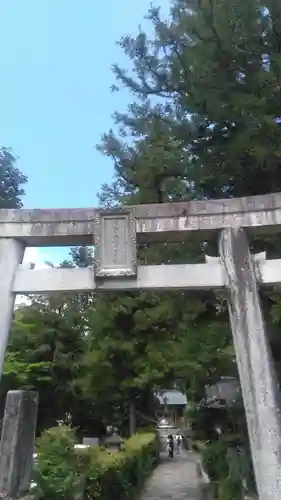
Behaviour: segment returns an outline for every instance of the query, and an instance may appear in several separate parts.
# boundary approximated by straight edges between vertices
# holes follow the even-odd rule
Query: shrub
[[[156,438],[154,434],[137,434],[125,442],[124,451],[117,453],[100,455],[99,460],[92,460],[87,476],[87,482],[85,499],[94,500],[98,499],[107,500],[123,500],[127,498],[131,498],[143,485],[146,478],[158,462],[158,452]]]
[[[205,446],[202,451],[202,458],[203,466],[212,481],[215,482],[227,477],[229,474],[229,468],[227,460],[227,449],[224,443],[217,441],[219,442],[210,443]]]
[[[34,481],[38,484],[32,491],[39,500],[72,500],[85,490],[84,500],[122,500],[130,498],[140,489],[146,478],[158,462],[159,457],[157,443],[155,434],[137,434],[126,441],[123,451],[111,453],[104,449],[93,447],[83,450],[75,450],[75,432],[68,427],[60,426],[44,432],[43,436],[37,441],[37,462],[34,473]]]
[[[59,426],[45,431],[41,437],[37,441],[37,454],[36,465],[33,474],[33,479],[36,485],[32,491],[38,499],[43,499],[47,498],[50,500],[56,499],[60,497],[69,500],[73,497],[73,492],[77,489],[79,482],[79,467],[74,447],[75,443],[75,431],[67,426]]]
[[[209,445],[209,441],[193,441],[191,447],[192,445],[192,449],[197,452],[202,454],[208,445]]]
[[[220,482],[218,486],[218,500],[244,500],[243,487],[242,489],[241,480],[239,477],[233,475],[229,475]]]
[[[202,460],[204,468],[213,483],[215,496],[219,500],[243,500],[244,496],[244,488],[249,489],[249,493],[255,493],[255,487],[254,482],[249,480],[248,460],[246,456],[246,466],[243,462],[243,456],[234,453],[227,456],[227,442],[223,441],[212,443],[208,442],[202,450]]]

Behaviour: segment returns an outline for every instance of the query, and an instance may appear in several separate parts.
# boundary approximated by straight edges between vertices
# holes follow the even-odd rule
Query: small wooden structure
[[[171,389],[162,391],[156,394],[159,404],[159,408],[157,412],[157,417],[159,421],[162,419],[166,419],[169,425],[172,425],[176,427],[180,427],[184,421],[184,413],[186,409],[187,405],[187,396],[177,389]]]

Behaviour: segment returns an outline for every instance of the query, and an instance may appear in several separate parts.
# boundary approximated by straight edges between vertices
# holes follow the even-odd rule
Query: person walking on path
[[[179,454],[180,452],[180,450],[182,442],[182,437],[180,433],[180,431],[178,431],[176,438],[176,453]]]
[[[174,435],[170,434],[168,436],[168,454],[169,458],[174,458],[174,441],[173,436]]]

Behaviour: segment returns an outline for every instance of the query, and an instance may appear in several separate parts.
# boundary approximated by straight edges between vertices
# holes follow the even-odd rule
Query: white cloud
[[[44,269],[50,267],[45,262],[50,262],[57,266],[57,263],[53,261],[53,256],[50,256],[47,251],[43,249],[35,247],[27,247],[25,251],[23,262],[23,266],[27,266],[25,267],[28,268],[32,265],[34,266],[34,269]],[[22,304],[28,304],[29,302],[28,297],[24,295],[17,295],[15,303],[15,307]]]

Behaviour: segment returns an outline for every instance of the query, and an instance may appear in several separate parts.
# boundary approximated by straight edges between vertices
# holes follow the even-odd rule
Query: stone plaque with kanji
[[[136,277],[136,232],[135,221],[133,213],[130,209],[126,210],[121,210],[101,211],[97,214],[95,232],[96,236],[95,247],[95,276],[98,278],[135,277]]]

